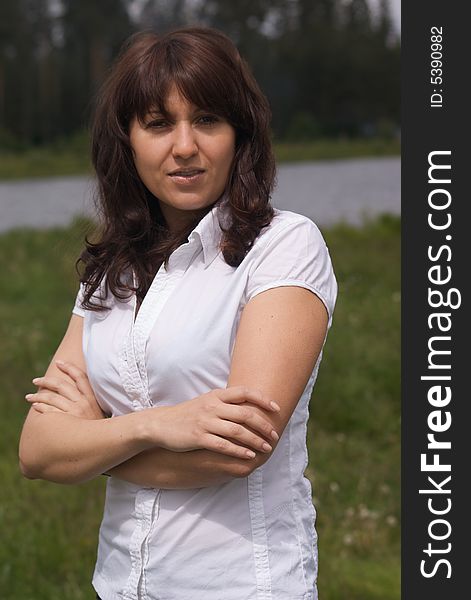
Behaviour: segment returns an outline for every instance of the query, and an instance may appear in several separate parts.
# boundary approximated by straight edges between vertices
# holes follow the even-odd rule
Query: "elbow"
[[[24,477],[31,480],[40,478],[38,473],[36,465],[31,461],[27,460],[25,457],[20,454],[19,459],[19,468],[22,475]]]
[[[38,444],[32,444],[27,437],[23,435],[20,439],[18,456],[19,460],[19,470],[22,476],[27,479],[32,480],[38,479],[61,484],[70,484],[81,483],[87,480],[80,471],[74,464],[66,463],[60,460],[52,460],[50,456],[42,450]]]
[[[37,446],[28,443],[26,439],[20,438],[18,458],[19,458],[19,469],[22,476],[27,479],[32,480],[38,479],[47,480],[53,480],[48,476],[51,469],[46,462],[40,450]]]
[[[20,439],[19,450],[19,469],[22,476],[28,479],[38,479],[37,469],[37,465],[31,452],[28,452],[27,446],[22,439]]]
[[[81,479],[73,473],[66,472],[60,465],[49,465],[42,464],[38,457],[31,454],[20,449],[19,458],[19,469],[23,477],[30,480],[38,479],[61,484],[82,483]]]
[[[35,446],[30,443],[23,433],[19,442],[18,456],[19,462],[19,469],[22,476],[28,479],[38,479],[42,476],[40,474],[41,467],[37,450]]]
[[[36,451],[32,448],[31,448],[21,440],[19,448],[19,469],[23,477],[31,480],[43,478],[43,465],[41,464],[40,457]]]
[[[60,484],[79,484],[89,480],[90,478],[82,477],[78,474],[64,472],[64,470],[59,467],[46,468],[34,462],[29,462],[20,457],[19,462],[19,468],[23,477],[30,480],[38,479]]]

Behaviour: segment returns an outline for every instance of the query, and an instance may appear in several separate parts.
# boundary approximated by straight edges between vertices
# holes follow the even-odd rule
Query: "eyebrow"
[[[172,114],[163,107],[161,108],[150,108],[145,112],[145,116],[149,116],[153,118],[159,117],[163,117],[168,119],[172,119]],[[212,114],[217,115],[216,111],[209,108],[201,107],[195,105],[191,105],[194,107],[191,111],[191,114],[196,114],[202,112],[206,112]]]

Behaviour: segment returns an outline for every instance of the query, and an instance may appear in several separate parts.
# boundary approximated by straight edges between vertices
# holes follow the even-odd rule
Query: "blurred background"
[[[0,599],[5,600],[94,599],[90,584],[104,493],[103,480],[72,487],[21,479],[17,464],[17,442],[27,409],[23,397],[32,389],[31,378],[43,374],[68,322],[77,286],[74,264],[92,224],[94,182],[89,157],[87,129],[95,95],[123,41],[136,30],[149,29],[161,32],[177,26],[206,25],[220,28],[234,40],[269,99],[273,113],[273,137],[278,165],[278,185],[272,201],[277,207],[306,214],[320,226],[329,247],[339,283],[339,298],[312,401],[309,434],[310,463],[306,475],[311,479],[318,514],[319,552],[319,587],[321,600],[391,600],[400,598],[399,464],[400,196],[400,110],[399,106],[400,0],[61,0],[1,0],[0,5],[0,402],[0,535]]]
[[[391,137],[397,134],[399,123],[398,87],[399,43],[397,25],[392,16],[388,0],[376,2],[373,9],[365,0],[240,0],[234,3],[223,0],[133,0],[2,0],[0,14],[0,140],[3,148],[20,149],[33,145],[43,145],[81,133],[86,126],[91,98],[104,77],[123,40],[134,31],[149,28],[160,31],[197,22],[222,29],[234,40],[252,68],[260,84],[270,99],[273,112],[273,128],[276,139],[296,141],[335,136]]]

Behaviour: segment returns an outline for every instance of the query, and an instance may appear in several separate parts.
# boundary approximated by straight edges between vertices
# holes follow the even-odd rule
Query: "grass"
[[[399,557],[400,553],[399,500],[400,478],[400,336],[399,219],[391,217],[385,217],[358,230],[341,225],[324,232],[334,263],[339,284],[339,298],[313,397],[309,433],[310,467],[318,513],[319,549],[320,553],[319,580],[320,599],[325,600],[391,600],[400,598]]]
[[[89,174],[91,170],[88,142],[86,135],[82,134],[72,139],[52,146],[41,148],[32,148],[18,152],[0,152],[0,180],[9,180],[39,177],[64,176]],[[275,152],[278,162],[309,161],[313,160],[396,155],[400,155],[400,144],[398,140],[391,140],[378,138],[370,139],[357,139],[341,138],[337,139],[322,139],[311,142],[294,143],[286,142],[275,143]]]
[[[350,158],[396,156],[400,156],[400,141],[396,139],[370,138],[371,139],[352,139],[342,137],[338,138],[333,138],[321,139],[311,142],[305,142],[297,143],[293,142],[275,143],[275,152],[278,163],[305,161],[324,160],[330,160]]]
[[[309,431],[310,462],[307,473],[312,481],[318,514],[319,550],[319,587],[321,600],[396,600],[400,597],[399,476],[399,219],[386,216],[359,229],[340,225],[324,231],[336,269],[340,294],[312,403]],[[2,381],[0,435],[0,528],[3,537],[0,546],[0,599],[9,600],[94,600],[90,584],[96,552],[96,539],[103,506],[104,481],[97,480],[78,486],[61,486],[45,482],[22,480],[17,467],[17,441],[26,410],[23,395],[32,389],[30,378],[43,373],[62,335],[69,316],[76,286],[73,267],[87,223],[78,219],[70,228],[44,231],[16,230],[0,236],[0,291],[3,302],[0,306],[0,375]]]
[[[53,144],[41,147],[26,147],[20,150],[11,151],[0,149],[0,180],[10,180],[41,177],[80,175],[89,174],[92,170],[90,158],[90,146],[87,132],[79,132],[73,136],[59,140]]]
[[[0,156],[0,180],[13,180],[46,177],[84,175],[91,173],[91,164],[86,151],[82,154],[66,150],[60,153],[50,149],[41,149],[40,148],[27,150],[21,153],[2,153]]]

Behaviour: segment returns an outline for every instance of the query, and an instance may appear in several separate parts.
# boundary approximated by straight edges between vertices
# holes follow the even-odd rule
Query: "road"
[[[342,221],[359,226],[366,218],[373,218],[382,213],[400,214],[400,158],[370,158],[283,164],[278,168],[278,184],[273,197],[274,206],[306,215],[320,226],[326,226]],[[19,227],[45,228],[60,225],[67,225],[76,214],[93,215],[93,195],[95,187],[93,178],[80,176],[0,182],[0,232]]]

